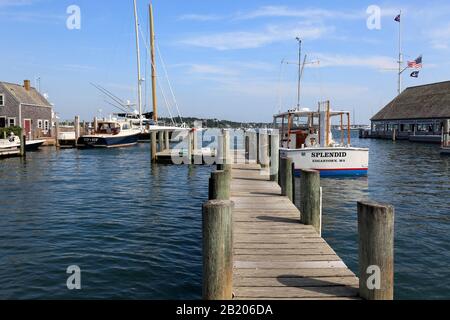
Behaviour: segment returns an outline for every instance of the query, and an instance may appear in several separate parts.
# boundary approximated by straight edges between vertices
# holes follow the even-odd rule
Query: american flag
[[[408,68],[410,68],[421,69],[422,67],[422,56],[419,56],[418,58],[413,61],[408,61]]]

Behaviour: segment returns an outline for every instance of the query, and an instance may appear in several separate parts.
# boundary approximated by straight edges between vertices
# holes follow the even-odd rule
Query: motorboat
[[[140,129],[133,128],[130,122],[126,121],[108,120],[104,120],[99,122],[98,120],[97,127],[87,134],[78,138],[77,143],[77,148],[113,148],[131,146],[137,144],[139,136],[141,133]]]
[[[278,114],[274,116],[274,127],[280,131],[280,157],[290,157],[295,164],[295,172],[298,176],[302,169],[310,169],[319,171],[322,176],[364,176],[368,174],[369,162],[369,149],[352,147],[351,143],[350,112],[342,111],[331,111],[329,101],[325,110],[321,110],[321,104],[319,104],[319,110],[315,111],[294,109],[287,112]],[[331,121],[332,116],[340,118],[340,141],[335,141],[333,137]],[[344,117],[348,118],[348,123],[344,127]]]

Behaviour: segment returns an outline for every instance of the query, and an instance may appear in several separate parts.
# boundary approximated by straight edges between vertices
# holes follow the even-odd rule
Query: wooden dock
[[[13,157],[20,156],[20,150],[16,148],[12,148],[10,149],[0,150],[0,158]]]
[[[231,199],[234,203],[233,216],[233,264],[233,288],[234,298],[239,300],[280,299],[358,299],[359,294],[358,287],[359,280],[337,255],[333,250],[312,226],[307,226],[300,223],[300,212],[292,202],[286,197],[281,196],[281,191],[278,183],[269,181],[269,173],[262,174],[260,165],[254,164],[235,164],[232,171],[231,192]]]

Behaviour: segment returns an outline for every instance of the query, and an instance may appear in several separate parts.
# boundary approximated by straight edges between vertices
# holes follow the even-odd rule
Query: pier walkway
[[[262,174],[260,165],[252,164],[235,164],[232,171],[231,192],[231,199],[235,205],[233,212],[234,248],[233,288],[234,298],[239,300],[278,299],[358,299],[358,278],[354,275],[326,242],[315,230],[312,226],[307,226],[300,223],[300,212],[292,202],[286,197],[281,196],[281,190],[276,182],[271,182],[268,174]]]

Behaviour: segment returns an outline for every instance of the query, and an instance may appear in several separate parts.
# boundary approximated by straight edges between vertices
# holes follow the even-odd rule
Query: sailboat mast
[[[152,90],[153,112],[153,119],[156,123],[158,120],[157,97],[156,90],[156,81],[157,81],[155,54],[155,41],[154,24],[153,9],[152,4],[149,5],[150,31],[150,35],[151,55],[151,59],[152,81]]]
[[[141,130],[142,128],[142,88],[141,67],[140,55],[139,34],[139,28],[138,17],[136,0],[134,0],[134,9],[135,23],[136,41],[137,61],[138,83],[138,105],[139,111],[140,125]]]

